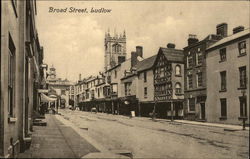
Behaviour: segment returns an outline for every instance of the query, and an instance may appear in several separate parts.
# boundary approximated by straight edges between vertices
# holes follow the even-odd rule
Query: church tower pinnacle
[[[119,33],[120,37],[116,31],[116,27],[114,30],[114,35],[112,36],[110,35],[109,30],[108,28],[108,30],[107,37],[105,33],[104,45],[105,49],[104,62],[104,67],[105,71],[125,61],[126,59],[126,36],[125,29],[123,34]]]

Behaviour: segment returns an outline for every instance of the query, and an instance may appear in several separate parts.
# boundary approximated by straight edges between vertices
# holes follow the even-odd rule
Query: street
[[[185,124],[174,122],[173,123],[166,120],[161,120],[153,121],[149,118],[139,117],[130,118],[125,116],[100,113],[93,113],[74,110],[60,109],[59,112],[63,117],[71,122],[81,130],[85,134],[110,151],[121,150],[131,151],[134,158],[248,158],[249,154],[248,150],[249,140],[249,132],[240,130],[236,131],[226,131],[222,128]]]

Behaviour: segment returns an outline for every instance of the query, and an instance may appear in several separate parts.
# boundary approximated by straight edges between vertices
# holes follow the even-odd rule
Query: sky
[[[104,67],[104,41],[105,33],[109,29],[112,36],[114,34],[114,30],[118,33],[122,33],[125,29],[127,38],[127,58],[130,58],[131,51],[135,51],[136,46],[143,46],[143,54],[144,58],[157,54],[159,47],[165,47],[169,43],[175,43],[177,49],[183,49],[187,44],[187,39],[189,34],[196,34],[199,40],[201,40],[210,34],[216,34],[216,25],[225,22],[228,24],[228,35],[232,34],[232,29],[240,25],[249,28],[250,18],[250,10],[248,1],[220,1],[216,2],[208,1],[195,2],[189,1],[119,1],[101,1],[97,2],[89,1],[51,1],[37,0],[37,17],[36,24],[38,31],[40,43],[44,48],[44,61],[49,67],[54,66],[57,72],[57,77],[64,79],[66,78],[72,81],[77,81],[80,73],[82,78],[92,75],[97,75],[99,71],[103,71]],[[109,13],[90,13],[91,8],[99,9],[102,8],[113,10]],[[88,13],[69,13],[70,6],[81,10],[87,7]],[[57,9],[63,9],[68,8],[66,13],[52,13],[48,11],[50,7]]]

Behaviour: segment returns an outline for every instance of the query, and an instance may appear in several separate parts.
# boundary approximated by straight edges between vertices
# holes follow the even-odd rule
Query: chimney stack
[[[79,74],[79,81],[81,81],[81,74]]]
[[[141,46],[136,46],[136,50],[137,56],[143,57],[143,47]]]
[[[134,67],[137,63],[137,55],[138,57],[137,52],[133,51],[132,51],[131,54],[131,67]]]
[[[216,34],[221,36],[222,38],[227,37],[228,33],[227,34],[228,30],[228,26],[227,23],[220,23],[222,24],[218,24],[216,27]]]
[[[193,44],[198,42],[199,41],[196,36],[197,35],[191,34],[189,34],[188,42],[188,46],[192,45]]]
[[[173,43],[168,43],[167,46],[167,48],[170,48],[174,49],[175,48],[175,44]]]
[[[233,34],[235,34],[244,30],[244,26],[240,26],[233,28]]]

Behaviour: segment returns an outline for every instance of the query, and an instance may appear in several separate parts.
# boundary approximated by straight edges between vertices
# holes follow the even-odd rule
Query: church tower
[[[105,71],[110,68],[111,68],[116,65],[125,61],[126,59],[126,34],[124,30],[123,34],[118,35],[115,30],[114,32],[114,36],[111,36],[109,30],[108,31],[105,35],[104,45],[105,49],[104,66]]]

